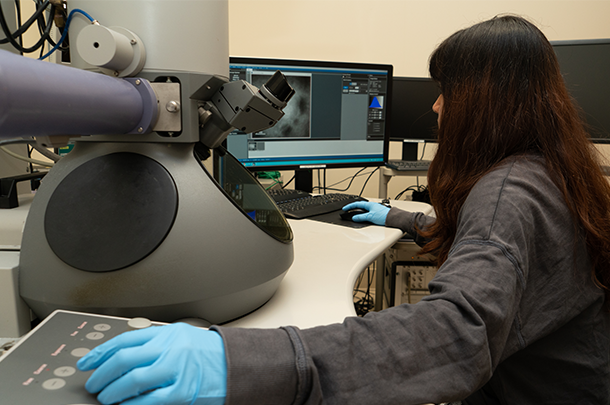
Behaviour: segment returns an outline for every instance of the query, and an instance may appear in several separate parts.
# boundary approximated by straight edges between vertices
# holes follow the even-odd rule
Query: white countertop
[[[398,229],[372,225],[364,228],[353,228],[304,219],[306,220],[288,220],[294,232],[294,261],[276,293],[267,303],[253,313],[224,325],[234,327],[249,327],[266,328],[293,325],[303,328],[341,322],[346,316],[356,316],[352,295],[355,282],[362,271],[388,248],[401,238],[403,233]],[[407,210],[423,212],[427,214],[431,212],[431,206],[423,203],[406,201],[391,201],[392,206]]]
[[[342,322],[346,316],[356,316],[352,295],[355,282],[363,270],[404,234],[398,229],[372,225],[364,228],[355,228],[304,219],[306,220],[288,220],[294,232],[294,261],[274,296],[264,305],[252,313],[235,321],[226,324],[225,326],[266,328],[293,325],[303,328],[333,323]],[[2,226],[0,233],[0,255],[3,250],[15,254],[19,249],[24,225],[31,196],[23,198],[21,207],[8,210],[0,210],[0,222]],[[420,211],[428,214],[432,211],[431,206],[423,203],[407,201],[391,201],[392,206],[411,211]]]

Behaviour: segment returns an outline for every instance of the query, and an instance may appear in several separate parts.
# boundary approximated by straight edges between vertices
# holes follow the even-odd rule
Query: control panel
[[[144,318],[125,318],[58,310],[42,321],[39,325],[26,335],[4,355],[0,359],[0,404],[91,405],[99,405],[94,395],[88,393],[83,386],[93,371],[83,372],[77,369],[76,362],[96,346],[126,331],[148,327],[154,323]]]
[[[384,263],[384,308],[395,306],[405,303],[409,303],[413,304],[419,302],[424,296],[429,295],[428,284],[435,275],[437,271],[437,267],[432,264],[430,256],[423,256],[417,255],[420,249],[413,241],[408,242],[398,242],[391,248],[386,251]]]

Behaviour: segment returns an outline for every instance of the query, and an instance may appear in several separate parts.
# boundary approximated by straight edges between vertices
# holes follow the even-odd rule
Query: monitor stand
[[[402,156],[401,160],[406,161],[418,161],[418,146],[420,142],[416,141],[404,140],[402,142]]]
[[[295,189],[303,192],[312,193],[313,189],[313,169],[295,169]]]
[[[427,171],[430,164],[430,160],[418,160],[418,144],[425,141],[415,140],[402,140],[402,155],[400,160],[391,159],[386,162],[386,166],[394,170],[411,172],[418,171]]]

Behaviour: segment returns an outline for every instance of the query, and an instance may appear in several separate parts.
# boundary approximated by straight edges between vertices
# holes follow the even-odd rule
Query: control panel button
[[[111,329],[111,326],[107,324],[103,323],[98,324],[94,325],[93,329],[97,331],[103,332],[107,331]]]
[[[66,366],[61,366],[63,367],[59,367],[52,372],[58,377],[68,377],[74,374],[75,374],[76,370],[74,367]]]
[[[60,378],[53,378],[47,380],[42,383],[42,387],[47,390],[55,390],[63,388],[66,384],[66,381]]]
[[[76,348],[71,351],[71,355],[79,358],[84,356],[88,353],[89,353],[91,349],[87,348]]]
[[[86,335],[86,337],[87,339],[92,340],[99,340],[105,337],[105,336],[103,333],[99,332],[91,332]]]
[[[138,317],[134,318],[133,318],[128,321],[128,326],[134,329],[141,329],[149,327],[153,324],[152,323],[149,319],[145,318]]]

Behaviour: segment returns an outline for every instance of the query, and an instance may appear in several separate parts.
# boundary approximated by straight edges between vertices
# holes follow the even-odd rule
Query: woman
[[[443,91],[434,108],[439,115],[438,150],[429,171],[429,187],[437,219],[365,202],[368,213],[353,218],[400,228],[414,236],[425,252],[436,255],[440,268],[430,286],[431,294],[416,305],[402,305],[339,324],[303,330],[292,327],[270,330],[251,330],[216,327],[206,332],[182,325],[157,328],[123,335],[97,348],[79,362],[80,369],[98,368],[86,385],[105,405],[146,392],[132,403],[305,404],[413,404],[460,401],[464,404],[610,404],[610,316],[606,307],[610,282],[610,189],[564,85],[552,47],[541,32],[525,19],[505,15],[457,32],[442,43],[430,58],[430,72]],[[188,346],[198,353],[185,354]]]

